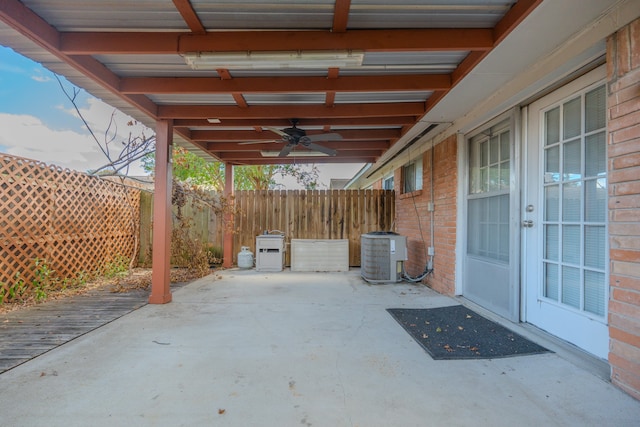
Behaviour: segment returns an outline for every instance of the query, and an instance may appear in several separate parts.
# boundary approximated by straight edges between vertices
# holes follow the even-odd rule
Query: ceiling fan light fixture
[[[352,68],[361,66],[364,58],[364,51],[287,51],[253,52],[188,52],[183,54],[186,64],[191,68],[195,70],[240,69],[287,69],[304,68],[308,69],[337,67],[338,68]]]
[[[327,157],[329,155],[321,152],[313,151],[292,151],[289,156],[292,157]],[[260,152],[263,157],[279,157],[280,151],[262,150]]]

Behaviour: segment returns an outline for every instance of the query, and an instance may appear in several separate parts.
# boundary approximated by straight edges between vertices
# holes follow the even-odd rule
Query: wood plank
[[[0,374],[46,352],[115,320],[147,304],[148,291],[136,290],[126,293],[113,293],[106,287],[80,295],[58,300],[54,300],[0,315]],[[184,284],[173,284],[174,288]]]

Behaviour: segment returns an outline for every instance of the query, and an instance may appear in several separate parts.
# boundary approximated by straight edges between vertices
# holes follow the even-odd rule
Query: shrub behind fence
[[[135,247],[131,225],[139,220],[139,191],[94,177],[32,160],[0,154],[0,285],[6,286],[14,281],[17,273],[29,284],[34,280],[33,269],[35,259],[44,259],[59,278],[74,278],[80,273],[90,274],[99,270],[116,257],[132,258]]]

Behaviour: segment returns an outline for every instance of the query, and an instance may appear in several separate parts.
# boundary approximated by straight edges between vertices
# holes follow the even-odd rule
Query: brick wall
[[[640,400],[640,19],[610,36],[607,42],[609,135],[608,143],[609,191],[610,292],[609,313],[610,348],[609,361],[612,368],[612,382],[636,398]]]
[[[456,207],[457,178],[457,137],[453,135],[424,154],[423,159],[423,189],[409,194],[402,194],[401,169],[395,171],[394,179],[396,196],[397,233],[407,236],[408,254],[409,260],[406,264],[406,271],[414,277],[422,272],[428,259],[426,247],[433,246],[435,251],[434,264],[434,272],[425,280],[428,285],[439,292],[451,295],[455,292],[455,282]],[[431,158],[432,154],[434,167],[433,172],[433,193],[435,234],[433,244],[430,235],[431,216],[427,206],[431,199]]]

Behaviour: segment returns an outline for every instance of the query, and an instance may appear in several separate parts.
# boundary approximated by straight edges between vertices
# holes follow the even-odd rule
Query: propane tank
[[[237,263],[239,268],[247,269],[253,267],[253,254],[248,247],[242,246],[240,251],[237,256]]]

